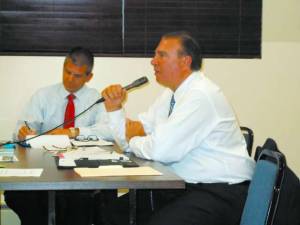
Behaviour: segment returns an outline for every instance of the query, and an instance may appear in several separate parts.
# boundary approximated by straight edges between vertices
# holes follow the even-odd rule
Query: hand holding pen
[[[30,127],[27,121],[24,121],[24,126],[22,126],[19,130],[18,135],[18,139],[21,140],[27,139],[26,138],[26,136],[29,135],[36,135],[36,131],[34,129],[30,128]]]

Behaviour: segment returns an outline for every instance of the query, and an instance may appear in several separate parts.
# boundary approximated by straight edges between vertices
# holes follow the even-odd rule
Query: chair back
[[[300,225],[300,181],[296,174],[292,170],[287,164],[284,170],[284,177],[280,191],[280,196],[278,205],[276,209],[275,219],[274,217],[273,225]],[[263,149],[269,149],[276,152],[281,152],[278,147],[274,139],[268,137],[262,147],[261,146],[257,146],[254,158],[257,161]]]
[[[247,146],[247,150],[250,157],[252,153],[253,144],[254,140],[254,135],[253,131],[250,128],[242,126],[240,128],[245,139]]]
[[[273,151],[272,150],[264,149],[258,158],[253,177],[249,187],[248,194],[242,216],[240,225],[272,225],[276,211],[278,203],[279,196],[284,175],[284,168],[286,164],[284,155],[282,153]]]

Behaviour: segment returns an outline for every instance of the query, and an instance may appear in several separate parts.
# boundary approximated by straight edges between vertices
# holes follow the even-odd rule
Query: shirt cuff
[[[128,152],[130,151],[128,143],[126,139],[125,132],[125,126],[126,120],[125,111],[122,109],[111,112],[108,112],[109,126],[109,127],[116,142],[122,150]]]
[[[141,136],[136,136],[130,139],[129,144],[131,151],[132,152],[138,157],[143,158],[149,160],[153,160],[152,154],[153,152],[152,150],[153,148],[151,140],[151,136],[147,135],[148,136],[144,136],[140,137]]]
[[[91,130],[89,128],[85,127],[78,127],[79,129],[79,135],[82,135],[86,137],[90,135],[92,135]]]

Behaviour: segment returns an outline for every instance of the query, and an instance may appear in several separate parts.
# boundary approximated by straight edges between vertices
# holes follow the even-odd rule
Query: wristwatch
[[[75,138],[77,136],[76,133],[76,128],[72,127],[70,127],[69,130],[71,134],[71,138]]]

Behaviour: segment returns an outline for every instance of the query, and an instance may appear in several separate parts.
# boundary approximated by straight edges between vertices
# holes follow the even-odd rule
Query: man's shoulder
[[[156,103],[159,102],[169,101],[170,100],[172,95],[173,95],[173,93],[169,88],[165,88],[156,98],[155,101]]]
[[[33,95],[34,96],[42,96],[46,95],[47,96],[52,94],[56,94],[60,92],[58,91],[62,88],[62,84],[58,83],[56,84],[54,84],[39,88]]]
[[[219,86],[211,80],[205,76],[204,75],[200,77],[195,78],[188,89],[187,93],[193,93],[197,92],[200,94],[210,95],[216,93],[222,92]]]
[[[85,98],[99,98],[100,96],[100,94],[98,90],[94,88],[89,87],[85,85],[84,85],[80,91],[77,93],[81,96]]]
[[[83,86],[85,87],[83,87],[87,93],[90,93],[100,95],[98,90],[96,88],[90,87],[86,85]]]

